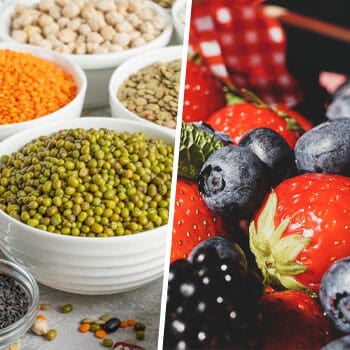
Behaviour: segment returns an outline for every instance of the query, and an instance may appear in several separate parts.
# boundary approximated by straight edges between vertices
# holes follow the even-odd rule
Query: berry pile
[[[212,99],[199,97],[198,91],[191,97],[191,85],[195,80],[189,69],[186,78],[189,82],[186,98],[212,114],[187,109],[186,119],[182,124],[174,220],[164,340],[164,349],[192,349],[297,349],[317,350],[347,344],[349,337],[338,340],[341,335],[350,334],[350,284],[350,234],[350,115],[322,122],[314,126],[305,118],[285,106],[270,106],[246,91],[232,99],[232,90],[227,96],[228,104],[213,111],[209,107],[221,105],[212,94]],[[205,84],[203,79],[197,84]]]

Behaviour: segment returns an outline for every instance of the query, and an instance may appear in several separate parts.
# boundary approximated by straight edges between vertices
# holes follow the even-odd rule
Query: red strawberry
[[[186,259],[191,250],[200,242],[214,236],[226,236],[222,218],[208,209],[201,197],[198,191],[197,184],[181,177],[178,177],[177,182],[175,202],[175,207],[172,238],[171,257],[171,262],[180,259]]]
[[[350,212],[349,208],[350,192],[350,178],[337,175],[308,173],[291,178],[280,183],[267,197],[250,225],[250,247],[256,258],[257,263],[264,276],[266,285],[281,288],[307,290],[317,293],[323,275],[333,262],[338,259],[349,255],[350,249]]]
[[[323,315],[322,310],[317,301],[310,296],[300,291],[290,290],[265,294],[262,298],[261,302],[264,328],[264,349],[269,350],[296,350],[294,349],[318,350],[327,344],[331,339],[332,330],[329,322]]]
[[[297,140],[303,131],[304,131],[300,124],[300,123],[283,111],[279,112],[266,105],[257,105],[247,102],[228,105],[211,115],[205,122],[218,131],[224,132],[230,136],[234,144],[238,144],[241,137],[247,132],[258,127],[266,127],[274,130],[284,137],[291,148],[293,148]]]
[[[197,64],[188,59],[186,71],[186,81],[184,95],[183,114],[182,118],[184,122],[204,121],[213,113],[222,107],[225,106],[226,102],[225,94],[220,82],[215,78],[206,66]]]
[[[279,111],[284,112],[290,116],[292,118],[297,121],[297,122],[305,132],[313,128],[313,124],[301,114],[298,112],[289,108],[289,107],[283,104],[276,104],[274,107]]]

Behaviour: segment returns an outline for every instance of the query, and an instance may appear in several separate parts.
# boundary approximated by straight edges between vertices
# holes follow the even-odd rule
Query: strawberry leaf
[[[178,175],[182,176],[191,180],[196,180],[203,165],[207,158],[215,151],[223,147],[224,145],[221,141],[217,140],[214,136],[209,134],[203,130],[199,130],[194,124],[184,123],[183,121],[181,131],[179,155],[178,170]]]

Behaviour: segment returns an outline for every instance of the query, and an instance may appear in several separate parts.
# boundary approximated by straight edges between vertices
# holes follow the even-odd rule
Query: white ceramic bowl
[[[185,0],[176,0],[172,7],[171,12],[171,14],[175,31],[176,35],[176,39],[181,43],[184,41],[185,23],[184,23],[186,11],[187,1]]]
[[[84,71],[75,63],[57,53],[35,46],[19,44],[13,42],[9,43],[0,43],[0,50],[8,49],[13,51],[29,53],[52,62],[63,69],[66,72],[71,74],[77,86],[77,94],[73,100],[63,107],[54,112],[35,119],[17,123],[0,125],[0,141],[9,136],[19,131],[45,123],[49,123],[57,121],[67,121],[73,118],[80,118],[86,93],[87,85],[86,77]]]
[[[55,234],[34,228],[14,219],[0,210],[0,248],[6,257],[28,270],[41,283],[53,288],[69,292],[83,294],[108,294],[126,291],[137,288],[161,276],[164,268],[168,225],[164,225],[155,229],[126,236],[121,236],[101,238],[95,237],[78,237]],[[4,140],[0,145],[0,156],[16,151],[26,143],[41,135],[49,135],[56,131],[67,128],[106,128],[118,131],[143,131],[149,137],[162,139],[169,144],[174,144],[174,136],[169,132],[161,131],[154,127],[133,121],[119,119],[99,117],[86,117],[73,120],[68,125],[63,122],[38,127],[23,131]]]
[[[130,75],[137,72],[143,68],[157,62],[168,62],[182,58],[182,45],[177,46],[170,46],[142,54],[127,60],[116,69],[112,75],[109,84],[109,103],[112,117],[139,121],[140,122],[157,127],[160,130],[168,130],[175,134],[175,129],[170,128],[157,124],[139,116],[126,108],[120,101],[117,96],[117,92],[125,80],[127,80]]]
[[[173,30],[173,25],[171,17],[166,10],[151,1],[148,1],[150,6],[166,19],[167,26],[162,33],[154,40],[142,46],[126,50],[122,52],[102,54],[87,54],[83,55],[73,54],[61,54],[65,57],[69,58],[79,65],[85,71],[88,81],[88,85],[84,107],[89,108],[96,108],[108,105],[108,83],[112,73],[122,62],[131,57],[155,49],[166,46],[169,42],[171,38]],[[9,30],[11,22],[11,16],[14,11],[16,1],[4,6],[0,13],[0,41],[10,42],[14,41],[9,34]],[[26,4],[35,4],[39,2],[38,0],[21,0]],[[20,0],[16,2],[22,2]]]

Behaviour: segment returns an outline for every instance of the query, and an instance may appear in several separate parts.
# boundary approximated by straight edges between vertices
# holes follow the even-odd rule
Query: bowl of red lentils
[[[181,69],[182,45],[170,46],[149,52],[130,58],[118,67],[112,74],[109,84],[109,101],[112,117],[134,120],[159,128],[161,130],[169,130],[175,134],[177,123],[180,82],[181,78]]]
[[[49,50],[33,46],[14,43],[0,43],[0,140],[17,132],[44,123],[49,123],[57,120],[66,121],[81,116],[87,85],[86,77],[82,69],[75,63]]]
[[[123,292],[140,287],[162,276],[164,267],[167,241],[172,237],[168,225],[173,177],[173,158],[174,136],[171,132],[138,122],[116,118],[92,117],[72,119],[69,123],[62,121],[50,124],[46,123],[20,132],[0,142],[0,248],[6,258],[16,263],[32,274],[37,281],[52,288],[79,294],[109,294]]]
[[[12,41],[34,45],[50,49],[68,57],[83,68],[87,76],[88,86],[85,102],[86,109],[108,105],[108,81],[113,70],[122,62],[132,56],[167,45],[170,41],[173,29],[172,19],[167,10],[149,0],[103,0],[99,1],[91,0],[78,0],[73,2],[68,0],[31,0],[23,2],[12,2],[3,8],[0,14],[0,41]]]

